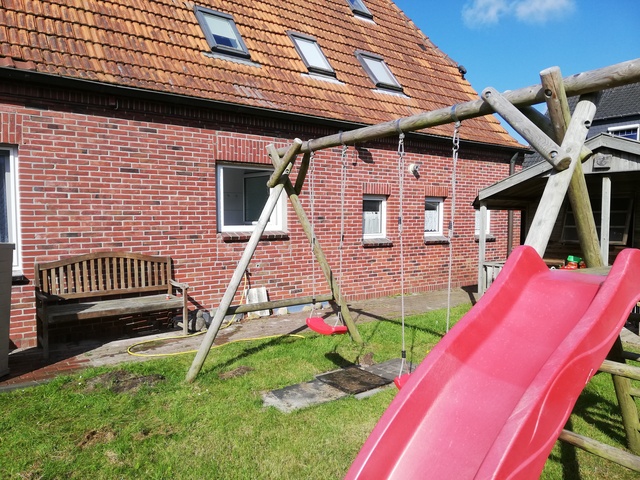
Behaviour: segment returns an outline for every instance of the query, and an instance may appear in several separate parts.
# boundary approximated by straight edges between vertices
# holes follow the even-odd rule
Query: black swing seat
[[[312,330],[323,335],[328,335],[343,334],[347,333],[348,329],[345,325],[339,325],[333,326],[329,325],[325,322],[323,318],[319,317],[310,317],[306,319],[307,326]]]

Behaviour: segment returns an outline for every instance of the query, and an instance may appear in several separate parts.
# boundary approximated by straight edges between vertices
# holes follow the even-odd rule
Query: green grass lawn
[[[262,393],[312,379],[315,375],[356,361],[370,351],[377,363],[400,356],[401,328],[396,321],[377,321],[358,326],[367,346],[358,348],[347,336],[327,337],[309,335],[304,339],[289,337],[231,344],[212,350],[195,384],[184,382],[193,354],[86,371],[76,375],[62,377],[44,385],[0,395],[0,477],[17,479],[318,479],[342,479],[370,431],[396,393],[392,387],[361,401],[350,397],[287,414],[262,406]],[[609,375],[598,375],[586,388],[571,419],[573,430],[621,448],[626,443]],[[554,448],[543,473],[543,479],[635,479],[638,474],[560,443]],[[445,311],[437,311],[409,318],[406,322],[406,342],[409,360],[418,363],[445,333]],[[135,390],[117,392],[103,379],[126,373],[149,377],[150,383]],[[451,318],[458,319],[470,306],[455,308]]]

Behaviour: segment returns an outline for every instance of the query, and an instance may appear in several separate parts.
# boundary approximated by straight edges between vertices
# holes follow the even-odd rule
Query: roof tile
[[[0,15],[1,55],[29,62],[30,67],[46,73],[100,81],[119,85],[187,95],[248,106],[265,107],[281,111],[364,124],[378,123],[475,99],[477,95],[466,80],[462,79],[455,64],[443,53],[389,0],[366,0],[374,22],[356,18],[345,0],[258,0],[254,1],[202,0],[196,4],[232,15],[251,54],[250,63],[205,54],[211,50],[194,15],[194,2],[169,0],[74,0],[5,0]],[[315,37],[336,73],[337,82],[310,77],[287,34],[288,29]],[[404,88],[405,96],[378,92],[354,55],[358,49],[381,55]],[[474,127],[462,129],[462,137],[481,142],[518,146],[493,117],[468,122]],[[440,126],[426,131],[439,135],[451,135],[452,126]]]

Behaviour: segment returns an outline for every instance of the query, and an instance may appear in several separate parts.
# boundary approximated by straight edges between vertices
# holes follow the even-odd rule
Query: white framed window
[[[425,237],[443,236],[443,221],[444,199],[440,197],[425,197],[424,234]]]
[[[608,132],[612,135],[638,141],[640,140],[640,124],[634,124],[632,125],[628,125],[612,127],[608,127]]]
[[[373,16],[366,6],[362,0],[347,0],[349,5],[356,16],[361,16],[367,19],[372,19]]]
[[[380,195],[363,195],[363,223],[363,239],[376,238],[386,238],[386,207],[387,197]]]
[[[14,148],[0,147],[0,167],[3,173],[0,177],[0,198],[2,202],[0,205],[0,242],[7,243],[13,243],[15,246],[13,257],[12,271],[14,276],[18,275],[22,275],[21,250],[18,187],[17,181],[18,177],[17,172],[17,150]]]
[[[360,62],[364,69],[371,79],[375,86],[381,89],[402,92],[403,88],[402,87],[384,61],[382,57],[374,54],[358,50],[355,54],[357,58]]]
[[[298,33],[292,32],[288,32],[288,34],[294,44],[296,50],[305,64],[309,72],[323,75],[336,76],[335,72],[321,49],[316,39],[312,37]]]
[[[217,170],[218,231],[223,232],[251,232],[257,223],[267,201],[273,190],[268,188],[266,184],[273,170],[266,167],[243,165],[218,164]],[[285,196],[281,195],[266,227],[266,231],[284,231],[286,227],[286,207]]]
[[[237,28],[232,16],[230,15],[199,6],[194,6],[196,17],[205,35],[205,37],[212,51],[229,55],[246,58],[250,57],[249,52]]]
[[[474,235],[479,237],[480,233],[480,210],[475,210],[475,218]],[[491,213],[488,209],[486,212],[487,217],[486,218],[486,232],[485,232],[488,236],[491,232],[491,219],[490,221],[491,215]]]

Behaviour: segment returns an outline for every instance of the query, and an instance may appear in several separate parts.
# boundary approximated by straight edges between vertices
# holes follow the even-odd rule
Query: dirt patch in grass
[[[219,373],[219,378],[222,380],[239,377],[244,375],[254,370],[252,367],[245,366],[241,366],[237,368],[220,374]]]
[[[86,381],[84,388],[86,392],[90,392],[100,389],[107,389],[115,393],[132,393],[137,391],[143,386],[153,386],[164,380],[164,376],[158,374],[146,375],[139,375],[122,370],[116,370],[92,378]]]
[[[116,438],[116,434],[113,430],[109,429],[102,429],[100,430],[91,430],[86,433],[85,434],[82,439],[77,445],[81,449],[90,447],[99,444],[108,443],[112,441]]]

